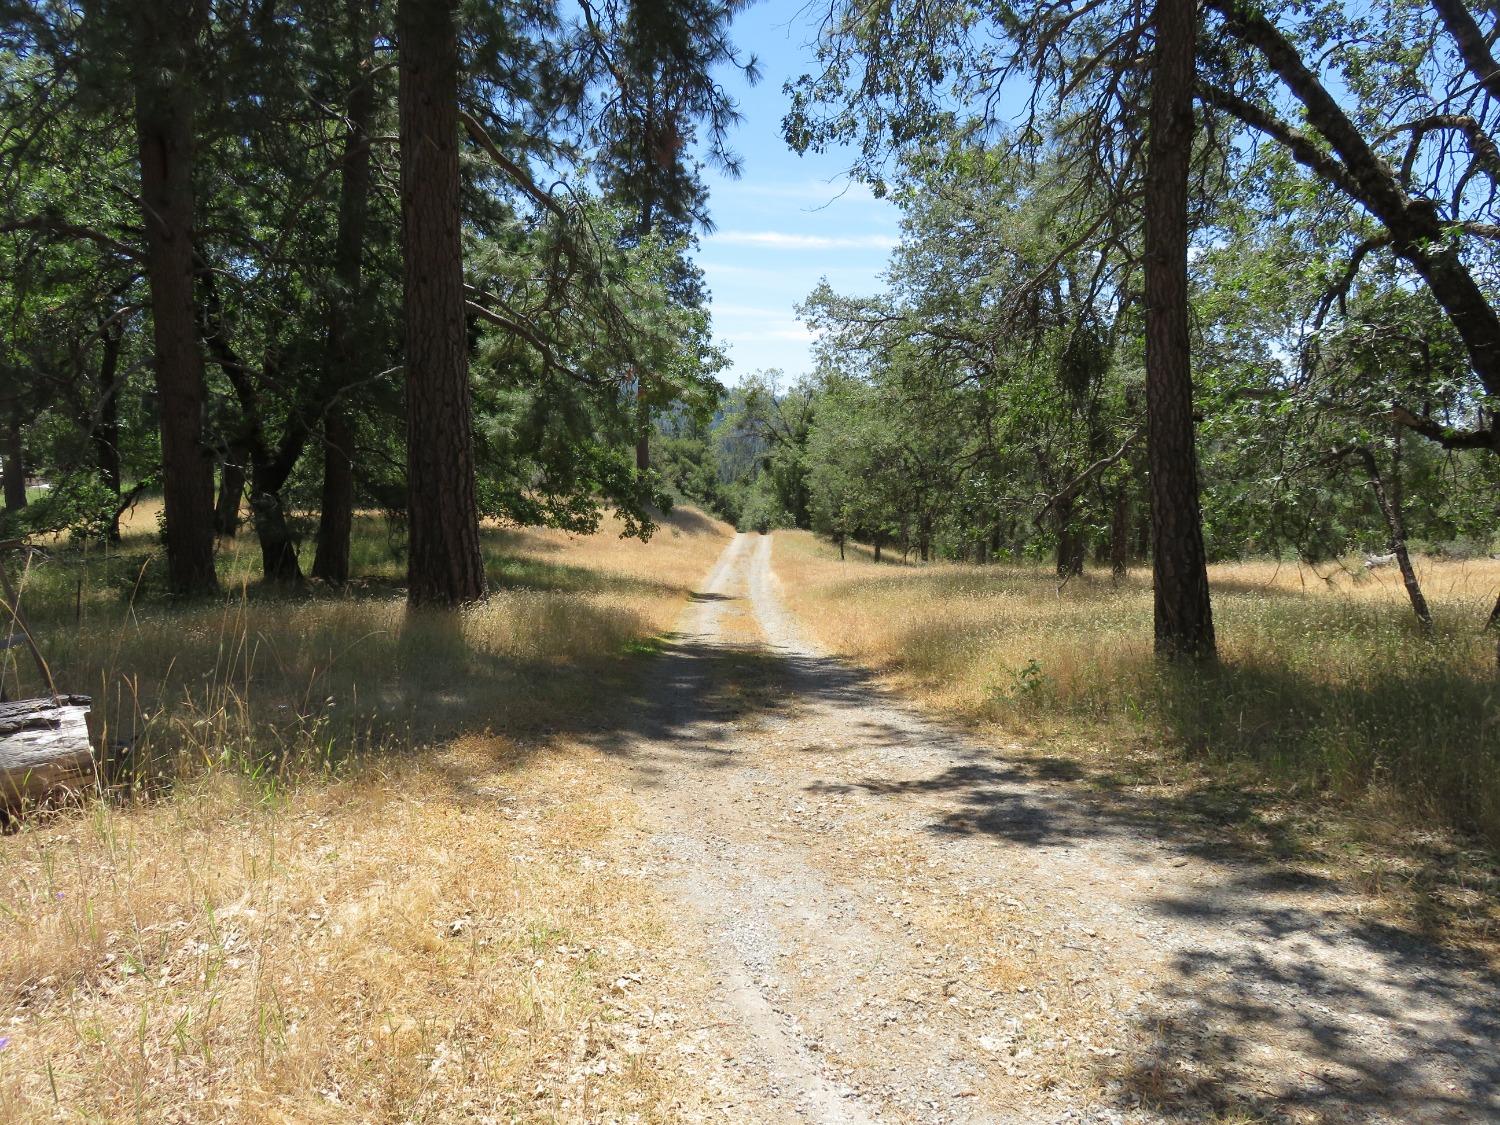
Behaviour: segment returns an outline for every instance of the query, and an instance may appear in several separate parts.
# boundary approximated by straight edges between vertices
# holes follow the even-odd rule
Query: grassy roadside
[[[875,566],[862,550],[840,563],[836,549],[804,533],[778,531],[775,567],[793,607],[826,647],[882,674],[893,686],[1011,748],[1035,747],[1079,761],[1094,788],[1211,833],[1227,833],[1263,853],[1348,874],[1411,922],[1494,948],[1500,942],[1500,682],[1493,670],[1494,640],[1478,633],[1500,584],[1500,563],[1426,560],[1422,576],[1439,621],[1434,641],[1416,637],[1397,575],[1382,572],[1317,576],[1304,567],[1257,563],[1215,567],[1211,576],[1224,667],[1208,678],[1166,674],[1151,660],[1150,574],[1136,573],[1121,589],[1093,573],[1062,588],[1043,567]]]
[[[619,541],[616,527],[579,539],[551,532],[485,532],[494,596],[459,618],[406,619],[398,594],[379,573],[360,592],[281,599],[245,587],[217,602],[169,610],[109,579],[127,565],[94,560],[83,587],[62,559],[32,572],[28,603],[61,685],[97,694],[113,731],[126,733],[161,776],[134,799],[40,817],[0,842],[0,1119],[315,1121],[681,1119],[707,1095],[675,1041],[673,997],[692,986],[676,973],[670,906],[646,880],[618,868],[607,840],[640,814],[585,734],[605,720],[726,540],[725,527],[685,510],[646,544]],[[378,559],[380,529],[366,525],[359,548]],[[149,550],[145,536],[126,540],[123,558]],[[6,668],[8,688],[24,687],[25,666]],[[244,560],[228,557],[226,574],[244,573]]]
[[[619,526],[609,522],[593,536],[571,537],[561,532],[484,529],[483,544],[492,592],[483,604],[459,614],[408,615],[399,581],[403,565],[392,556],[382,520],[360,519],[353,542],[356,586],[344,592],[312,587],[306,595],[277,594],[252,584],[259,563],[253,537],[246,534],[221,549],[222,598],[175,608],[153,590],[162,563],[154,542],[155,510],[141,505],[122,544],[107,554],[59,552],[53,561],[32,564],[23,596],[26,612],[41,636],[59,688],[94,696],[94,720],[112,741],[128,744],[135,773],[172,776],[224,758],[269,769],[387,746],[405,747],[476,729],[516,733],[555,728],[558,714],[580,717],[599,680],[615,682],[631,650],[670,627],[684,599],[720,552],[728,529],[688,508],[673,514],[648,543],[619,539]],[[16,697],[38,690],[37,676],[19,649],[8,651],[0,670],[4,686]]]

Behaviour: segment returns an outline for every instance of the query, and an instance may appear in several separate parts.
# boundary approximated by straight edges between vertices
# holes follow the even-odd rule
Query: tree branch
[[[1387,417],[1393,422],[1427,438],[1450,450],[1465,449],[1485,449],[1500,452],[1500,429],[1493,424],[1489,430],[1462,431],[1442,425],[1429,418],[1418,416],[1403,406],[1396,406],[1389,411]]]
[[[0,223],[0,233],[10,233],[23,230],[32,230],[91,241],[132,261],[142,260],[143,254],[138,250],[97,229],[68,222],[57,217],[43,214],[21,219],[8,220]]]
[[[1073,499],[1092,479],[1124,458],[1129,451],[1144,435],[1144,429],[1138,427],[1125,440],[1116,451],[1094,462],[1066,484],[1057,492],[1048,498],[1034,518],[1034,522],[1039,524],[1046,515],[1059,505]]]
[[[1491,98],[1500,100],[1500,69],[1489,49],[1488,42],[1462,0],[1433,0],[1433,6],[1456,44],[1468,68]]]

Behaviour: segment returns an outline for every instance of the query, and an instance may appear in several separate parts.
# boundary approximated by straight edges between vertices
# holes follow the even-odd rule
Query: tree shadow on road
[[[857,792],[877,798],[935,837],[965,842],[967,862],[1004,866],[1008,845],[1053,852],[1103,846],[1107,854],[1159,872],[1158,888],[1135,904],[1144,918],[1160,925],[1174,946],[1165,974],[1145,995],[1121,1054],[1098,1074],[1126,1106],[1140,1101],[1170,1120],[1201,1121],[1226,1115],[1325,1121],[1500,1121],[1500,979],[1482,953],[1442,944],[1416,930],[1364,919],[1358,912],[1374,904],[1336,876],[1306,868],[1307,852],[1267,807],[1276,797],[1267,791],[1211,785],[1168,792],[1119,784],[1068,758],[1003,753],[866,692],[859,679],[832,662],[807,662],[788,673],[797,688],[848,707],[851,737],[876,738],[893,751],[922,744],[922,768],[810,783],[806,790],[822,795]],[[1191,878],[1169,877],[1191,864]]]

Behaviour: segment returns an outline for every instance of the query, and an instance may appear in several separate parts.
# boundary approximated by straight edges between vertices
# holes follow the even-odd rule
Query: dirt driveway
[[[638,720],[613,743],[651,823],[622,845],[625,860],[663,883],[682,904],[681,926],[702,947],[711,978],[699,1042],[717,1073],[734,1076],[721,1108],[730,1119],[844,1121],[1500,1121],[1500,982],[1482,966],[1366,919],[1367,902],[1347,890],[1236,856],[1209,840],[1107,807],[1073,779],[1069,763],[972,744],[871,685],[860,672],[818,652],[781,600],[769,536],[739,535],[722,554],[638,701]]]

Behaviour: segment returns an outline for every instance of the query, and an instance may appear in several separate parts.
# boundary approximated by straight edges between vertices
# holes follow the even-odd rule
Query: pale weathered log
[[[9,817],[44,800],[67,791],[79,792],[93,785],[96,776],[94,755],[87,722],[90,700],[87,696],[59,696],[0,703],[0,815]]]

